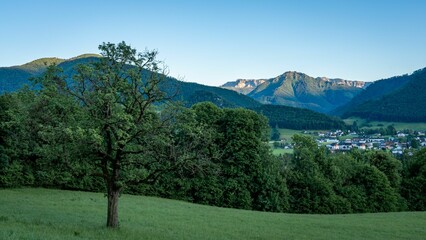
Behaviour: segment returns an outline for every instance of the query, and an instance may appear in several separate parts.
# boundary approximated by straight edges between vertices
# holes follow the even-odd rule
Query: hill
[[[242,94],[237,93],[233,91],[194,83],[183,82],[171,77],[167,77],[164,85],[165,91],[171,94],[177,93],[176,100],[182,100],[188,105],[202,101],[211,101],[222,107],[255,107],[260,106],[260,103]],[[16,91],[26,84],[30,84],[29,79],[40,74],[51,64],[56,64],[63,69],[65,75],[70,76],[74,73],[74,69],[77,65],[93,61],[97,61],[100,55],[92,54],[85,54],[70,59],[48,58],[42,58],[20,66],[8,67],[4,67],[0,68],[0,93]]]
[[[350,101],[346,104],[338,108],[331,112],[334,115],[342,115],[346,112],[350,111],[357,107],[358,105],[367,101],[377,100],[386,95],[401,88],[403,86],[411,79],[410,75],[406,74],[406,75],[392,77],[392,78],[378,80],[371,83],[365,90],[361,92],[357,95]]]
[[[254,80],[244,80],[240,79],[235,82],[228,82],[221,87],[240,91],[238,92],[249,92],[246,94],[262,103],[268,104],[281,105],[303,108],[325,113],[345,104],[362,91],[367,84],[361,81],[352,81],[340,79],[318,78],[314,78],[302,73],[296,72],[287,72],[274,78]]]
[[[175,96],[174,99],[182,102],[189,107],[196,103],[206,101],[212,102],[218,106],[231,108],[240,107],[252,109],[258,112],[263,112],[267,117],[274,118],[271,122],[272,126],[279,125],[286,128],[303,129],[309,129],[312,127],[315,129],[325,129],[334,128],[334,126],[341,126],[341,121],[327,116],[304,109],[285,107],[264,106],[254,99],[243,94],[227,89],[216,87],[207,86],[195,83],[180,81],[172,77],[166,77],[166,79],[160,87],[169,94]],[[86,63],[98,60],[99,55],[86,55],[88,54],[66,60],[56,58],[42,59],[16,67],[0,68],[0,93],[16,91],[24,85],[29,83],[29,78],[36,76],[46,69],[46,64],[54,63],[63,69],[65,76],[71,76],[74,72],[74,68],[79,64]],[[320,124],[315,126],[315,123]]]
[[[124,195],[120,198],[121,206],[120,210],[121,226],[119,230],[112,231],[104,227],[105,218],[106,200],[102,193],[96,193],[40,189],[10,189],[0,191],[0,239],[423,239],[426,234],[426,212],[411,212],[368,214],[354,214],[338,215],[280,214],[221,208],[199,205],[177,201],[148,197]]]
[[[11,92],[15,91],[19,89],[26,84],[29,84],[29,79],[38,75],[45,71],[48,66],[53,64],[63,66],[70,66],[75,65],[78,60],[83,59],[89,59],[95,57],[100,57],[96,54],[85,54],[67,60],[59,58],[54,57],[50,58],[41,58],[19,66],[5,67],[0,67],[0,94],[7,92]]]
[[[270,126],[274,127],[300,130],[321,129],[345,129],[345,123],[341,119],[337,118],[331,117],[327,115],[310,110],[278,105],[263,105],[253,109],[255,111],[262,114],[268,118]]]
[[[352,116],[364,118],[370,120],[386,121],[409,122],[426,122],[426,68],[416,71],[412,74],[393,78],[373,84],[367,88],[366,93],[378,92],[375,94],[371,94],[364,97],[362,102],[358,104],[354,103],[346,108],[348,109],[344,112],[343,117],[348,117]],[[384,89],[381,91],[376,89]]]

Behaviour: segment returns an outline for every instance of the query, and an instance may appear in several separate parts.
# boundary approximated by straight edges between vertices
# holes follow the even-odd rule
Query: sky
[[[314,77],[326,77],[353,80],[371,81],[408,73],[426,66],[426,1],[420,0],[253,0],[160,0],[140,1],[54,0],[0,0],[0,66],[20,65],[42,57],[70,58],[85,53],[99,53],[98,46],[104,42],[116,43],[124,41],[139,51],[155,49],[159,51],[158,59],[167,64],[169,75],[184,81],[216,86],[241,78],[252,79],[275,77],[287,71],[299,71]]]

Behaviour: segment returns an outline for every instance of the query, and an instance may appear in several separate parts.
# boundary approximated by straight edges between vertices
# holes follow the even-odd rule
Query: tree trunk
[[[107,216],[107,227],[112,228],[116,228],[119,226],[118,215],[118,210],[119,194],[119,190],[108,189],[108,197]]]

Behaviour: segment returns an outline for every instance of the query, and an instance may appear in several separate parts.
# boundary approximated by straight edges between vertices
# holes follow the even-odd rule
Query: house
[[[394,154],[402,155],[401,154],[403,153],[403,149],[399,146],[397,147],[392,150],[393,155]]]
[[[364,143],[360,143],[358,146],[359,149],[362,150],[366,150],[366,144]]]
[[[397,135],[397,137],[406,137],[406,134],[402,133],[403,132],[398,132]]]
[[[339,150],[344,151],[348,151],[352,149],[352,143],[347,143],[345,142],[340,145],[339,146]]]

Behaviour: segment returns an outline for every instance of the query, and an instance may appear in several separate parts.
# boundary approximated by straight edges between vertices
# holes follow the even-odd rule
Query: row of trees
[[[244,109],[221,109],[210,103],[199,103],[188,109],[167,101],[172,98],[158,89],[164,77],[155,58],[156,52],[138,53],[124,43],[116,45],[107,43],[100,46],[103,57],[100,61],[80,66],[72,78],[62,75],[60,70],[52,65],[43,76],[34,80],[36,87],[32,90],[28,88],[15,93],[0,96],[0,187],[32,186],[93,191],[105,191],[108,200],[107,227],[118,227],[118,201],[120,193],[144,194],[165,197],[218,206],[266,211],[308,213],[339,213],[392,211],[409,209],[425,210],[425,151],[420,151],[404,164],[383,152],[363,153],[359,152],[343,155],[331,155],[309,138],[300,136],[294,137],[295,147],[294,154],[279,158],[272,155],[267,143],[269,135],[268,121],[265,117],[253,111]]]

